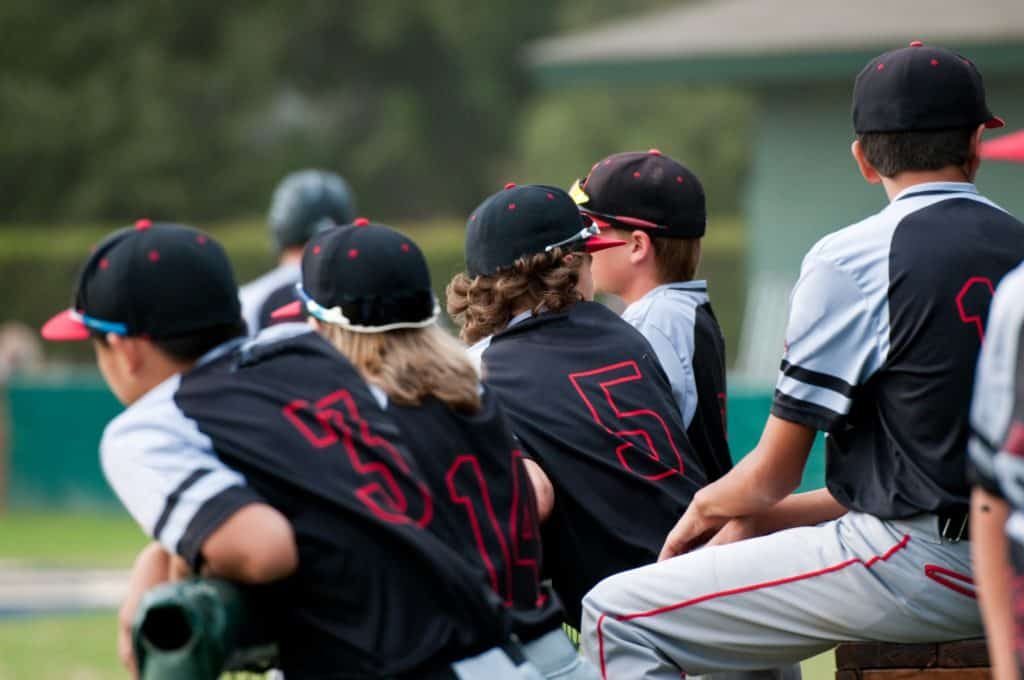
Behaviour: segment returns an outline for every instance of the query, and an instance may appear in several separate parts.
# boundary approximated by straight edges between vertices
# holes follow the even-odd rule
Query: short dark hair
[[[247,329],[245,322],[240,319],[234,323],[215,326],[181,336],[151,340],[157,349],[169,357],[177,361],[186,362],[195,361],[217,346],[235,338],[246,335]],[[92,338],[102,344],[106,344],[106,334],[95,331],[90,331]]]
[[[906,171],[932,171],[951,166],[964,166],[970,159],[970,146],[976,128],[956,128],[942,130],[891,132],[874,132],[862,133],[857,136],[866,159],[882,176],[890,178]]]

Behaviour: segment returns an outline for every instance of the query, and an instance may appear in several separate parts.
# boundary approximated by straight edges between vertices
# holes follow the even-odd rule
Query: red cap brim
[[[67,309],[53,316],[41,329],[41,334],[44,339],[54,341],[80,341],[89,339],[90,335],[89,330],[82,322],[74,318],[71,310]]]
[[[980,154],[983,159],[1016,162],[1024,162],[1024,131],[1020,131],[982,142]]]
[[[1002,118],[997,116],[994,116],[984,124],[986,128],[991,129],[1001,128],[1005,126],[1005,122]]]
[[[592,236],[586,240],[586,251],[592,253],[611,248],[626,245],[626,241],[616,239],[612,239],[600,236]]]
[[[275,310],[271,314],[271,318],[275,320],[301,318],[304,314],[301,300],[296,300]]]

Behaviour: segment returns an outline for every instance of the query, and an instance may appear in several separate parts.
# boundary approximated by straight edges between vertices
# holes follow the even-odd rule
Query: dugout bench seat
[[[922,644],[901,644],[869,642],[843,643],[836,648],[836,680],[982,680],[990,677],[988,652],[983,638],[951,642]]]

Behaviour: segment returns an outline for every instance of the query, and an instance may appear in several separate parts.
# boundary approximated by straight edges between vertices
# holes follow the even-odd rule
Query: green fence
[[[98,459],[98,445],[104,425],[122,409],[97,375],[87,374],[68,378],[45,380],[17,380],[7,387],[8,422],[10,435],[7,477],[7,502],[10,509],[47,509],[88,510],[117,508],[117,502],[102,475]],[[731,389],[728,405],[728,427],[734,454],[737,458],[747,453],[757,442],[770,407],[771,393],[763,388],[736,386]],[[824,461],[819,439],[804,477],[802,491],[821,487],[824,479]]]

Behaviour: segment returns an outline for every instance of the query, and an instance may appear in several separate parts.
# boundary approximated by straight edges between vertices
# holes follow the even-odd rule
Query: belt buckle
[[[947,517],[943,525],[941,533],[942,538],[953,544],[959,543],[962,539],[968,525],[969,519],[969,514],[965,513],[963,516],[955,536],[950,536],[950,526],[953,520],[953,517]]]

